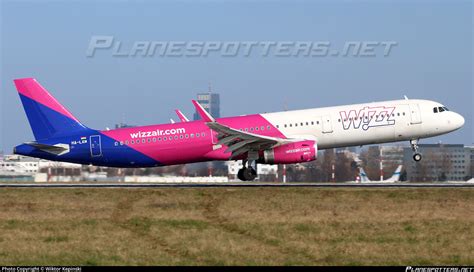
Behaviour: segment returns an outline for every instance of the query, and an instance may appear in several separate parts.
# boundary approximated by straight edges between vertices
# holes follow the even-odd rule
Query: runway
[[[297,182],[289,183],[269,183],[255,182],[251,183],[245,182],[231,182],[227,183],[0,183],[0,188],[197,188],[228,187],[232,188],[239,187],[274,187],[283,188],[298,187],[331,188],[439,188],[474,188],[474,183],[396,183],[301,183]]]

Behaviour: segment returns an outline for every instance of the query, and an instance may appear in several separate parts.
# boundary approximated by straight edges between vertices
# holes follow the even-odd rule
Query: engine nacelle
[[[316,141],[310,140],[304,140],[306,141],[301,141],[287,144],[275,147],[271,149],[264,150],[260,157],[259,163],[272,164],[287,164],[307,162],[315,160],[317,156],[317,145]]]

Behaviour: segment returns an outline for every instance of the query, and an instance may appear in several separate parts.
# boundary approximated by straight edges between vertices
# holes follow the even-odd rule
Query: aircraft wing
[[[218,145],[224,145],[228,147],[225,152],[232,152],[231,159],[250,151],[257,151],[301,140],[302,139],[287,139],[267,136],[250,133],[235,129],[227,126],[218,122],[196,101],[192,100],[193,103],[197,111],[208,127],[217,133]]]
[[[231,128],[227,126],[214,121],[215,122],[206,122],[207,126],[218,133],[217,137],[218,139],[218,144],[227,146],[225,153],[232,152],[231,158],[234,158],[246,152],[251,151],[257,151],[280,145],[295,141],[291,139],[287,139],[265,136],[246,132]]]

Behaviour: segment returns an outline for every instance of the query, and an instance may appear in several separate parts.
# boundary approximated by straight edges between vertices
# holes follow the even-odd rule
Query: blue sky
[[[473,144],[473,135],[472,34],[472,19],[473,7],[471,1],[276,1],[71,1],[3,1],[1,5],[0,149],[8,153],[15,144],[34,139],[12,81],[14,78],[35,77],[82,122],[93,128],[101,129],[122,121],[138,125],[168,122],[170,117],[176,119],[173,109],[179,108],[191,118],[193,111],[191,101],[198,92],[207,90],[209,80],[215,91],[221,94],[222,116],[283,110],[285,103],[288,109],[296,109],[403,98],[404,93],[411,98],[421,98],[439,101],[466,117],[466,125],[462,130],[443,136],[425,140],[421,143],[443,142]],[[347,41],[395,41],[399,43],[387,58],[380,54],[375,57],[271,57],[253,56],[224,57],[217,55],[205,57],[146,57],[124,58],[111,57],[111,52],[97,51],[94,58],[87,58],[85,53],[93,35],[110,35],[127,44],[138,41],[329,41],[338,49]]]

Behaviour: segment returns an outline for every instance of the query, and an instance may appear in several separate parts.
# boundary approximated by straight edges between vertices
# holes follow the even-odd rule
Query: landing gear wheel
[[[240,180],[245,181],[245,179],[243,175],[243,172],[245,168],[242,168],[241,170],[240,168],[237,174],[237,176]]]
[[[414,161],[418,162],[419,161],[422,159],[422,155],[419,153],[418,152],[418,139],[412,139],[411,141],[410,139],[410,144],[414,153],[413,157]]]
[[[419,161],[422,159],[422,155],[419,153],[415,153],[413,156],[414,161],[418,162]]]
[[[251,181],[255,179],[257,175],[255,170],[252,168],[244,168],[242,174],[243,177],[245,181]]]

